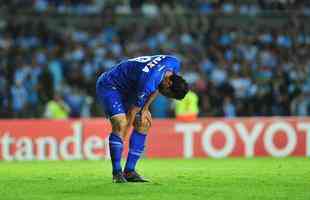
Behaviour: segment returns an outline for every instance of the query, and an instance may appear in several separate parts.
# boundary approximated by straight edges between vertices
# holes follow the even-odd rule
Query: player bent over
[[[188,91],[188,86],[185,80],[178,74],[180,67],[180,61],[175,57],[167,55],[157,55],[155,56],[145,56],[126,60],[118,64],[108,71],[100,75],[96,84],[96,90],[98,98],[104,108],[106,113],[110,120],[112,127],[112,132],[109,137],[109,145],[113,171],[113,182],[121,183],[128,182],[146,182],[146,180],[135,171],[136,164],[144,150],[146,137],[148,131],[151,125],[151,115],[149,111],[149,106],[159,92],[165,96],[177,99],[183,99]],[[123,148],[123,141],[126,137],[131,129],[132,124],[134,128],[131,134],[129,144],[129,150],[125,167],[123,172],[121,165],[121,159]]]

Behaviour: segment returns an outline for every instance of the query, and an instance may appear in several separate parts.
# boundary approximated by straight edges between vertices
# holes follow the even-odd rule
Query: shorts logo
[[[140,99],[144,98],[145,94],[144,92],[143,94],[139,96]]]

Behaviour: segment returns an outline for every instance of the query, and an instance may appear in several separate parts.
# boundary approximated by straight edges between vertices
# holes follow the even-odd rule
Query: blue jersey
[[[157,55],[155,56],[144,56],[126,60],[118,64],[109,71],[101,75],[99,79],[103,79],[105,85],[108,85],[116,89],[122,96],[135,99],[133,104],[139,107],[141,107],[145,104],[151,93],[155,92],[157,90],[160,83],[163,79],[166,72],[170,71],[174,73],[178,73],[180,69],[180,61],[176,58],[172,56],[166,55]]]

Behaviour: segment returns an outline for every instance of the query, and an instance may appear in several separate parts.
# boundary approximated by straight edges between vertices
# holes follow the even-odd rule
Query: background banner
[[[201,157],[223,158],[228,157],[246,157],[269,156],[277,157],[298,156],[310,156],[310,118],[300,118],[290,117],[286,118],[276,117],[271,118],[236,118],[232,119],[216,118],[205,118],[190,122],[185,122],[173,120],[154,120],[151,130],[147,139],[147,145],[145,156],[150,158],[157,157],[186,158]],[[66,160],[81,159],[86,159],[95,160],[109,157],[107,138],[111,129],[107,120],[103,119],[83,119],[79,120],[0,120],[0,160],[57,160],[62,159]],[[126,145],[125,155],[127,151],[127,142]]]

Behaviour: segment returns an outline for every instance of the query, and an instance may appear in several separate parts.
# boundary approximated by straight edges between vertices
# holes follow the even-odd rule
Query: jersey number
[[[142,57],[138,57],[131,59],[128,60],[130,61],[134,61],[138,62],[143,63],[149,62],[151,60],[151,56],[140,56]],[[148,71],[149,73],[149,69],[146,65],[142,70],[142,71],[147,73]]]
[[[134,61],[138,62],[143,63],[149,62],[151,60],[151,56],[140,56],[142,57],[138,57],[131,59],[128,60],[130,61]]]
[[[144,56],[131,59],[128,60],[130,61],[134,61],[142,63],[144,63],[148,62],[145,66],[142,70],[142,71],[147,73],[148,72],[149,72],[151,68],[152,68],[156,65],[163,59],[167,56],[161,55],[157,57],[153,60],[154,61],[149,62],[152,58],[151,56]]]

